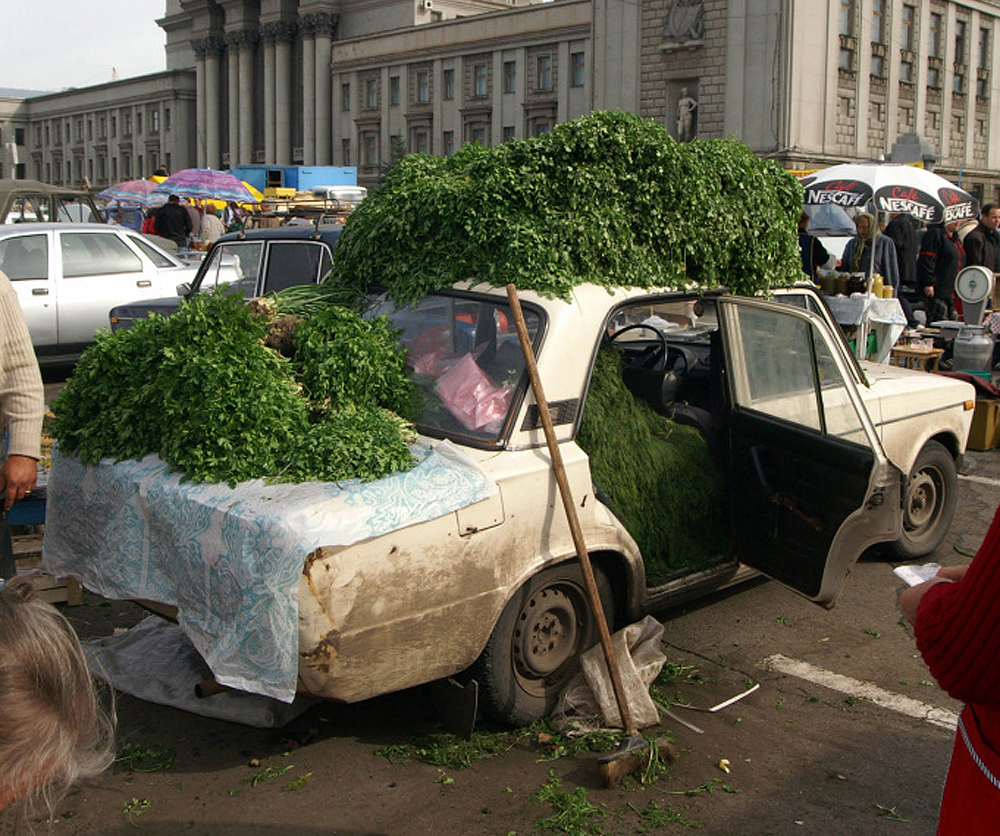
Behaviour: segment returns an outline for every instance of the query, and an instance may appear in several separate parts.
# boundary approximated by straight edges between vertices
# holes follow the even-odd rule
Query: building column
[[[292,44],[297,28],[296,22],[288,21],[280,21],[278,35],[275,44],[275,163],[279,165],[290,165],[292,161],[292,79],[293,75]]]
[[[207,113],[206,78],[206,56],[208,45],[208,39],[197,39],[192,42],[196,60],[196,124],[195,128],[196,144],[196,165],[201,168],[206,167],[206,135]]]
[[[226,150],[223,155],[228,154],[228,163],[224,162],[224,166],[231,167],[239,163],[239,135],[240,131],[239,116],[240,106],[239,73],[240,31],[226,32],[225,38],[228,76],[227,80],[228,100],[228,133]]]
[[[262,28],[262,37],[264,41],[264,129],[265,163],[273,165],[277,163],[275,144],[275,124],[276,120],[275,103],[275,41],[273,24],[265,24]]]
[[[225,99],[221,85],[221,56],[224,49],[224,42],[219,38],[210,38],[205,59],[206,128],[206,167],[218,169],[221,163],[221,112],[225,104]]]
[[[339,18],[336,14],[323,13],[315,16],[320,18],[316,28],[315,43],[315,61],[316,121],[315,128],[316,164],[333,164],[332,131],[332,94],[331,77],[332,41],[336,34]]]
[[[303,100],[302,104],[303,124],[302,140],[303,144],[303,164],[308,166],[315,165],[316,147],[315,137],[316,115],[316,85],[315,64],[316,56],[315,23],[312,15],[307,15],[299,23],[302,34]]]
[[[258,30],[245,29],[240,32],[239,51],[239,77],[238,81],[239,93],[239,111],[238,115],[239,131],[238,153],[236,158],[237,164],[252,164],[254,160],[255,141],[254,96],[255,54],[260,39]],[[237,148],[235,144],[230,142],[231,148]]]

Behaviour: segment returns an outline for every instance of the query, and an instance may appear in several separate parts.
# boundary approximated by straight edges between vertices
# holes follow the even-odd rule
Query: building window
[[[583,87],[585,83],[585,54],[582,52],[576,52],[571,54],[571,83],[573,87]]]
[[[347,166],[351,166],[351,142],[349,138],[343,138],[341,141],[341,165]]]
[[[511,126],[504,126],[502,129],[502,141],[507,142],[515,138],[516,133],[515,131],[515,127]]]
[[[516,93],[516,61],[506,61],[503,66],[503,93]]]
[[[132,132],[132,117],[131,113],[127,112],[124,114],[123,125],[124,136],[127,137],[131,136]]]
[[[487,68],[485,64],[475,64],[473,72],[474,79],[473,92],[473,97],[485,97],[487,94]]]
[[[849,37],[854,35],[854,0],[841,0],[839,32],[840,35]]]
[[[901,38],[900,45],[902,50],[913,52],[915,41],[914,35],[915,31],[915,6],[904,4],[902,8],[901,19]]]
[[[534,123],[533,128],[533,136],[538,137],[548,133],[551,129],[550,123],[544,120],[539,120]]]
[[[552,89],[552,61],[551,56],[539,56],[537,60],[537,89],[545,91]]]
[[[980,98],[986,98],[989,87],[990,43],[990,30],[987,28],[980,28],[979,33],[977,69],[976,95]]]
[[[428,103],[430,100],[430,75],[428,71],[419,71],[416,78],[417,92],[417,101],[420,103]]]
[[[159,132],[159,109],[153,109],[150,113],[151,130],[154,134]]]
[[[885,0],[873,0],[872,34],[871,37],[872,43],[879,44],[884,44],[885,40]]]
[[[376,166],[378,161],[376,135],[372,132],[366,132],[361,135],[362,151],[362,164],[366,166]]]
[[[413,144],[415,153],[424,154],[429,154],[429,132],[423,129],[414,131],[413,140]]]
[[[42,145],[42,129],[40,126],[36,128],[36,144],[40,146]]]
[[[955,64],[967,64],[966,50],[967,42],[967,23],[962,20],[955,20],[954,57]]]
[[[870,74],[872,77],[879,78],[885,78],[884,59],[881,55],[873,55],[871,59]]]
[[[933,57],[941,57],[942,41],[942,27],[943,21],[941,13],[931,13],[929,21],[929,55]]]
[[[486,145],[486,131],[484,127],[472,127],[470,134],[471,142]]]
[[[350,83],[343,83],[341,86],[341,107],[342,111],[350,111],[351,107],[351,88]]]
[[[378,104],[377,87],[377,81],[374,79],[366,79],[365,84],[365,104],[366,108],[371,109],[377,108]]]
[[[171,109],[168,107],[164,109],[164,127],[165,131],[171,131]],[[169,172],[169,163],[166,168]]]
[[[88,118],[87,121],[87,141],[93,141],[93,123],[92,119]]]
[[[928,88],[936,89],[940,88],[940,70],[936,67],[929,67],[927,75],[927,84]]]
[[[910,61],[902,61],[900,65],[900,81],[909,83],[913,83],[913,63]]]
[[[18,127],[14,129],[15,145],[20,146],[25,146],[26,129]]]
[[[454,69],[445,69],[443,73],[443,100],[453,100],[455,96],[455,73]]]
[[[142,121],[142,112],[140,111],[136,113],[136,130],[137,134],[143,134]]]
[[[390,104],[397,107],[400,103],[400,76],[392,76],[390,79]]]
[[[117,137],[117,116],[111,116],[110,121],[110,136],[113,138]]]
[[[454,146],[454,131],[443,131],[443,152],[445,156],[449,156],[453,154],[455,149]]]

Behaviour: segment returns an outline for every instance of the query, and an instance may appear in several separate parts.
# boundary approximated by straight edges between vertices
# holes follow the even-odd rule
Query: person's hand
[[[924,294],[929,297],[934,297],[934,288],[931,284],[923,288]]]
[[[13,454],[7,457],[0,472],[0,490],[3,494],[4,512],[9,511],[13,503],[24,498],[34,489],[37,479],[37,461],[31,457]]]
[[[959,581],[963,579],[970,565],[971,564],[962,564],[962,565],[943,567],[936,573],[936,577],[952,581]]]

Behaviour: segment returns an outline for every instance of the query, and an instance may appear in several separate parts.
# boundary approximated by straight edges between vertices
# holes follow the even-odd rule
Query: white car
[[[39,362],[44,365],[72,362],[94,341],[97,330],[108,327],[109,310],[120,303],[176,295],[178,285],[192,280],[198,270],[164,251],[143,236],[127,228],[111,225],[65,223],[33,223],[0,226],[0,268],[12,282],[25,316]]]
[[[506,295],[501,289],[464,284],[398,309],[388,299],[375,307],[399,330],[419,392],[411,416],[427,446],[446,438],[472,462],[422,483],[417,472],[357,486],[349,500],[332,499],[324,487],[191,486],[145,462],[97,465],[104,475],[73,463],[54,467],[50,490],[59,492],[58,517],[46,535],[44,564],[49,572],[73,575],[108,597],[134,597],[178,619],[222,683],[270,694],[259,680],[287,664],[285,689],[348,703],[463,673],[478,682],[480,705],[491,717],[525,723],[548,713],[573,671],[577,656],[598,639]],[[899,368],[858,365],[818,295],[806,288],[784,291],[780,302],[712,292],[701,295],[580,285],[567,302],[524,291],[520,296],[583,533],[610,621],[624,626],[648,611],[729,585],[760,570],[824,606],[831,606],[858,556],[875,543],[889,543],[913,558],[933,551],[948,528],[955,508],[956,470],[971,425],[974,391],[967,382]],[[696,544],[683,564],[657,563],[618,516],[578,438],[596,389],[594,369],[608,341],[620,350],[624,386],[659,412],[698,428],[681,432],[708,451],[666,466],[638,443],[617,468],[626,486],[655,467],[656,489],[638,499]],[[474,483],[481,476],[496,488],[453,509],[415,520],[406,514],[429,490]],[[715,501],[698,505],[690,488],[670,489],[710,478],[719,478]],[[286,540],[328,520],[337,530],[291,548]],[[618,401],[612,400],[598,424],[614,435]],[[105,499],[116,474],[124,474],[114,505]],[[287,603],[292,613],[270,617]],[[314,505],[298,492],[316,492]]]

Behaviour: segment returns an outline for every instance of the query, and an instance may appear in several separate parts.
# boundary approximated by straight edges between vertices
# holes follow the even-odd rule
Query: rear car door
[[[107,327],[109,310],[116,305],[143,299],[152,299],[161,295],[155,269],[114,232],[58,231],[61,268],[58,274],[58,320],[59,342],[64,349],[75,351],[94,341],[98,329]]]
[[[731,510],[736,557],[825,606],[831,606],[853,564],[868,545],[897,538],[901,526],[900,491],[901,473],[889,463],[837,342],[838,338],[820,316],[775,302],[731,298],[719,300],[730,404]]]
[[[57,316],[54,273],[50,268],[50,232],[28,232],[0,238],[0,268],[12,282],[30,332],[33,344],[37,349],[56,345],[58,341]]]

